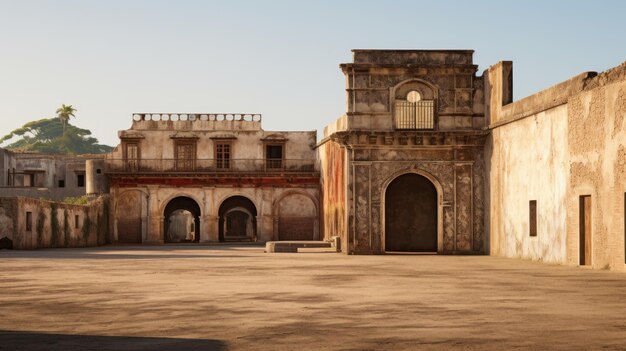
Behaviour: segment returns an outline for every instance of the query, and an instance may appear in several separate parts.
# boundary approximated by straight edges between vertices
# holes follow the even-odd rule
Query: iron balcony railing
[[[107,159],[105,165],[105,172],[110,173],[184,173],[192,172],[197,173],[220,173],[247,172],[251,173],[258,172],[264,173],[277,172],[315,172],[315,159],[229,159],[224,159]]]
[[[434,100],[421,100],[416,102],[402,101],[395,101],[395,119],[396,129],[430,130],[434,129]]]

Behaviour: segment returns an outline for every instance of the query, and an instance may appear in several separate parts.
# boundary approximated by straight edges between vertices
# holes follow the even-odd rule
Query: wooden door
[[[580,231],[579,240],[579,265],[592,265],[592,220],[591,213],[592,204],[590,195],[586,195],[584,196],[580,196],[579,205],[579,233]]]

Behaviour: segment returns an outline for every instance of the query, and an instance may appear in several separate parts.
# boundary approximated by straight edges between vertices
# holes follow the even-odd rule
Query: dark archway
[[[201,211],[199,206],[196,201],[188,197],[180,196],[169,201],[164,210],[164,240],[166,243],[179,242],[199,242],[200,234],[200,219]],[[193,226],[183,223],[184,217],[188,213],[192,219]],[[186,235],[180,236],[181,226],[186,226],[188,229]]]
[[[385,196],[385,251],[414,252],[437,252],[438,244],[438,219],[437,190],[431,181],[420,175],[411,173],[402,175],[393,180],[387,188]]]
[[[247,198],[242,196],[234,196],[225,200],[221,205],[219,209],[219,241],[256,241],[257,235],[256,230],[257,224],[256,220],[257,212],[256,208],[253,202]]]

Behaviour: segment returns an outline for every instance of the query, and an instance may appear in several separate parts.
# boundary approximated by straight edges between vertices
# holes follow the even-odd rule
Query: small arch
[[[218,212],[219,219],[218,224],[219,241],[256,241],[257,237],[257,209],[254,203],[247,197],[239,195],[235,195],[227,198],[221,202]]]
[[[381,191],[381,244],[384,252],[389,251],[427,251],[443,253],[443,188],[437,178],[428,172],[421,170],[409,170],[395,173],[384,182]],[[388,247],[394,235],[391,231],[397,229],[390,225],[391,216],[399,214],[397,212],[393,214],[388,212],[394,210],[389,206],[391,201],[396,201],[396,205],[408,207],[404,217],[412,218],[414,222],[408,221],[407,229],[415,226],[420,220],[428,222],[429,228],[417,228],[417,237],[408,238],[407,240]],[[430,213],[415,211],[414,202],[406,199],[395,199],[387,197],[389,190],[393,190],[392,184],[403,177],[412,175],[422,178],[404,181],[412,186],[400,183],[400,193],[409,198],[414,197],[416,191],[424,191],[430,194],[418,194],[418,198],[429,203],[423,204]],[[421,234],[430,235],[425,242],[419,242]],[[410,192],[407,188],[413,188],[414,192]]]
[[[201,209],[197,202],[192,198],[184,196],[178,196],[168,201],[163,211],[164,219],[164,242],[168,243],[175,242],[199,242]],[[193,223],[193,229],[189,226],[191,220]],[[187,226],[184,230],[180,228]],[[183,230],[187,231],[181,235]],[[185,210],[189,215],[184,213]]]
[[[309,193],[303,191],[291,190],[285,192],[274,201],[272,209],[274,220],[274,240],[319,240],[319,209],[318,200]],[[285,206],[290,210],[285,213],[280,208]],[[302,197],[299,201],[296,197]],[[287,201],[289,204],[282,204]],[[302,202],[302,198],[307,199]],[[290,196],[292,198],[289,203]]]
[[[395,128],[401,130],[433,130],[436,126],[436,103],[438,99],[438,91],[436,87],[430,83],[419,79],[410,79],[400,83],[393,88],[391,96],[392,101],[390,102],[393,107],[393,124]]]

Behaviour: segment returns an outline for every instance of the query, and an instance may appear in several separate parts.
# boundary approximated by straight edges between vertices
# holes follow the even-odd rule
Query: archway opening
[[[221,205],[219,209],[219,241],[223,242],[226,241],[232,242],[241,241],[256,241],[257,235],[256,229],[257,225],[256,219],[257,211],[253,202],[244,196],[233,196],[225,200]]]
[[[197,202],[190,198],[181,196],[170,200],[166,206],[164,212],[164,241],[167,243],[194,242],[199,242],[200,234],[200,219],[201,211]]]
[[[387,188],[385,196],[385,250],[393,252],[437,252],[438,244],[438,220],[437,189],[431,181],[420,175],[411,173],[402,175],[393,180]]]

